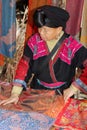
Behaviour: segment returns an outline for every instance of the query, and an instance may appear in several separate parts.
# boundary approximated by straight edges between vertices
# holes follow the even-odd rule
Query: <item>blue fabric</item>
[[[15,83],[18,83],[23,85],[24,88],[28,87],[27,86],[25,81],[23,80],[16,79],[12,81]]]
[[[16,26],[15,28],[16,22],[16,15],[15,17],[16,13],[15,4],[15,0],[0,0],[0,53],[8,57],[12,57],[11,58],[14,56],[16,49]]]
[[[53,123],[54,121],[54,119],[42,114],[35,112],[28,112],[30,113],[26,112],[17,112],[13,111],[3,110],[0,109],[0,130],[49,130],[49,129]]]

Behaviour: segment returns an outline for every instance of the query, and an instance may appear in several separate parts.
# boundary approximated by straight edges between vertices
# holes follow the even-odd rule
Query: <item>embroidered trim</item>
[[[59,58],[63,61],[68,64],[71,64],[71,60],[72,60],[75,54],[82,46],[82,44],[80,44],[70,36],[69,38],[66,38],[64,42],[58,51],[58,52],[53,60],[53,62],[57,62],[55,61]]]
[[[34,35],[29,39],[28,44],[31,49],[33,53],[33,58],[34,60],[40,57],[44,56],[48,54],[48,52],[46,48],[45,43],[40,37],[38,33]]]
[[[25,81],[23,80],[16,79],[12,82],[15,83],[17,83],[22,84],[26,89],[27,86]]]
[[[71,64],[71,60],[72,60],[75,54],[82,46],[81,44],[80,44],[70,36],[68,40],[67,38],[63,47],[59,57],[60,57],[61,60],[69,64]],[[70,43],[71,40],[71,45]],[[68,42],[69,40],[69,44]]]
[[[85,84],[79,79],[79,78],[74,81],[76,82],[71,83],[74,85],[78,88],[85,93],[87,93],[87,85]]]
[[[47,88],[53,89],[54,88],[58,88],[65,84],[67,82],[62,82],[50,83],[50,84],[39,80],[38,78],[37,81],[40,85],[42,85]]]

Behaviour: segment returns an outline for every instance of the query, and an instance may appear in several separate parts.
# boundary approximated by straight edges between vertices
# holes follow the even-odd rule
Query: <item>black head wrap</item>
[[[66,22],[68,21],[69,17],[69,13],[65,10],[61,8],[54,6],[49,5],[45,5],[40,7],[35,11],[33,18],[34,18],[34,22],[37,27],[40,27],[45,26],[55,28],[61,26],[63,27],[63,30],[66,26]]]

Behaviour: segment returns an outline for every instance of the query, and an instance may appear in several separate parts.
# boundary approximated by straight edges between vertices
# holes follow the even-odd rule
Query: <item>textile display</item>
[[[18,103],[19,104],[9,104],[5,106],[3,105],[0,106],[0,129],[9,130],[43,130],[49,130],[49,129],[52,125],[55,119],[55,118],[60,111],[63,107],[64,102],[62,98],[63,97],[58,96],[58,98],[54,93],[54,91],[44,90],[30,90],[28,87],[27,91],[23,91],[22,96],[21,94],[20,99]],[[0,100],[6,99],[6,98],[10,96],[10,94],[12,86],[10,83],[6,82],[4,82],[0,81],[0,87],[1,85],[0,92]],[[5,124],[3,127],[3,123]],[[7,129],[8,128],[10,129]]]
[[[27,91],[23,91],[23,92],[20,97],[18,104],[14,105],[16,104],[10,104],[5,106],[3,105],[0,106],[1,109],[11,110],[20,111],[33,112],[31,111],[36,112],[37,112],[45,114],[50,117],[55,118],[60,111],[63,107],[64,106],[64,102],[63,97],[55,95],[55,91],[47,90],[36,90],[28,88],[27,87]],[[9,83],[1,82],[0,80],[0,85],[1,87],[0,92],[1,90],[0,95],[0,100],[6,99],[6,98],[10,96],[12,86],[11,88],[11,85]],[[60,107],[57,107],[58,106]]]
[[[62,110],[58,115],[54,124],[57,128],[56,130],[61,130],[59,129],[68,130],[87,130],[87,100],[81,100],[69,99],[68,102],[67,102]]]
[[[52,130],[47,128],[51,128],[53,126],[55,127],[54,130],[61,130],[59,129],[68,130],[87,130],[87,100],[80,100],[74,99],[72,98],[67,101],[67,103],[64,103],[64,100],[62,96],[56,95],[54,90],[35,90],[28,88],[27,87],[27,91],[23,91],[23,92],[20,97],[19,101],[16,105],[14,104],[10,104],[3,106],[5,105],[0,105],[0,115],[1,113],[0,120],[0,128],[6,127],[9,126],[9,129],[7,130],[16,130],[11,128],[15,128],[15,125],[17,125],[17,128],[19,123],[20,130],[27,130],[28,126],[30,129],[28,130]],[[11,88],[12,90],[12,85],[9,83],[0,81],[0,100],[6,99],[6,98],[10,96]],[[4,123],[8,126],[3,126],[3,124]],[[12,123],[13,121],[14,123],[14,124]],[[23,124],[27,123],[26,124],[26,125]],[[6,130],[8,129],[3,129]]]
[[[87,3],[87,0],[84,0],[84,3],[82,17],[82,21],[81,34],[81,38],[80,39],[83,45],[84,44],[87,48],[87,5],[86,7]]]
[[[14,55],[16,48],[16,30],[15,23],[16,19],[15,14],[15,1],[13,0],[0,0],[0,53],[8,57],[12,58]]]
[[[51,4],[51,0],[38,0],[40,1],[36,0],[29,0],[29,6],[28,4],[29,9],[28,14],[28,20],[26,30],[25,39],[25,43],[29,37],[34,33],[37,32],[37,28],[34,26],[33,21],[33,16],[34,10],[40,6],[48,4],[49,6]]]
[[[42,114],[34,112],[19,112],[4,110],[0,109],[0,130],[49,130],[49,129],[52,124],[54,120],[54,119]]]
[[[74,36],[80,32],[81,23],[82,17],[82,12],[83,8],[84,0],[81,0],[79,3],[79,0],[66,0],[66,10],[69,12],[70,16],[69,20],[68,20],[66,28],[66,32]]]

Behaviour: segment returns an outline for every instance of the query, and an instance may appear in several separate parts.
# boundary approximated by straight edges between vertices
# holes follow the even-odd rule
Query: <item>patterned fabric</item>
[[[54,119],[51,118],[45,115],[39,113],[33,112],[21,112],[9,111],[0,109],[0,130],[49,130],[49,129],[52,124],[54,120]]]
[[[87,120],[86,122],[87,118],[87,100],[81,100],[69,99],[65,106],[62,110],[58,115],[56,120],[54,124],[58,129],[55,130],[58,130],[62,129],[65,130],[87,130]]]
[[[15,28],[16,30],[15,23],[15,1],[13,0],[0,0],[0,53],[8,57],[13,57],[15,52],[16,44],[16,39],[15,35],[16,33]]]
[[[17,105],[11,104],[5,105],[7,106],[1,105],[0,106],[0,130],[49,130],[49,126],[50,128],[52,125],[56,126],[57,129],[55,130],[87,130],[87,100],[81,100],[69,99],[67,103],[65,104],[62,96],[55,95],[55,93],[54,91],[44,90],[31,90],[31,92],[28,88],[27,91],[23,91],[22,96],[21,94],[20,100]],[[5,82],[1,82],[0,80],[0,86],[2,86],[0,96],[0,100],[6,99],[10,94],[11,90],[11,84]],[[15,127],[16,125],[16,129]]]
[[[68,64],[71,64],[71,60],[72,60],[75,54],[82,46],[83,45],[79,44],[79,42],[75,40],[71,35],[70,37],[66,39],[63,41],[64,45],[62,48],[62,49],[59,55],[60,59],[61,59]],[[34,60],[40,57],[47,55],[49,52],[47,52],[46,48],[46,44],[40,37],[38,33],[37,33],[31,37],[28,41],[28,45],[31,49],[33,52],[33,58]]]
[[[33,53],[33,58],[34,60],[39,58],[40,57],[47,55],[48,53],[46,49],[46,42],[41,39],[39,34],[37,33],[33,35],[28,41],[28,45],[31,49]]]
[[[27,88],[27,91],[23,91],[20,97],[19,101],[16,105],[14,104],[9,104],[5,106],[6,105],[0,105],[0,109],[10,110],[14,111],[29,112],[36,112],[44,114],[52,118],[55,118],[61,110],[63,108],[64,104],[64,100],[62,96],[56,95],[54,90],[36,90]],[[12,86],[10,83],[0,81],[0,87],[1,85],[0,94],[0,100],[8,99],[6,98],[9,97],[11,92]]]

